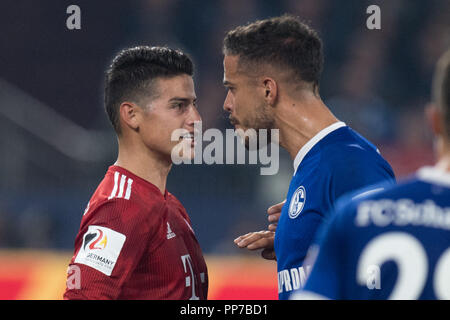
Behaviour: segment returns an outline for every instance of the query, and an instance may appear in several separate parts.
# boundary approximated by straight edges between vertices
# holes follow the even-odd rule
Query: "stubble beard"
[[[275,128],[275,122],[271,110],[272,107],[264,103],[262,103],[255,108],[255,112],[252,121],[243,121],[244,128],[253,129],[256,131],[256,151],[270,144],[271,142],[271,130]],[[248,136],[245,136],[244,143],[246,149],[249,150],[251,149],[249,138]],[[260,141],[261,135],[261,130],[266,130],[266,137],[265,141]]]

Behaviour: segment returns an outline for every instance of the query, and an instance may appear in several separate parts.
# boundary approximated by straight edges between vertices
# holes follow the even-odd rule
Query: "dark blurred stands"
[[[82,11],[82,30],[70,31],[65,28],[66,8],[74,1],[58,1],[32,2],[5,0],[0,3],[0,11],[4,13],[0,22],[0,78],[8,84],[0,85],[0,135],[0,167],[2,178],[0,184],[0,247],[11,247],[71,249],[85,205],[107,168],[115,159],[116,140],[102,108],[102,74],[117,50],[134,45],[166,45],[183,49],[192,56],[196,66],[195,80],[200,112],[203,118],[203,128],[230,128],[222,109],[225,92],[222,86],[222,40],[226,31],[238,25],[258,19],[288,13],[300,16],[318,30],[325,44],[325,67],[322,78],[321,93],[323,99],[337,116],[377,145],[400,178],[433,160],[431,137],[423,120],[424,107],[429,98],[431,76],[436,59],[449,44],[449,1],[364,1],[288,0],[280,1],[258,0],[182,1],[166,0],[114,1],[75,1]],[[168,187],[183,203],[189,212],[199,239],[206,253],[240,253],[232,246],[232,239],[242,233],[266,227],[266,207],[283,199],[292,170],[292,163],[285,152],[281,152],[280,174],[269,177],[260,176],[258,166],[175,166],[170,174]],[[381,6],[382,30],[367,30],[365,9],[373,3]],[[53,117],[52,123],[43,119],[39,110],[54,111],[63,118]],[[16,109],[23,113],[23,122],[8,111]],[[75,134],[67,134],[65,122],[72,122]],[[103,146],[97,150],[87,140]]]

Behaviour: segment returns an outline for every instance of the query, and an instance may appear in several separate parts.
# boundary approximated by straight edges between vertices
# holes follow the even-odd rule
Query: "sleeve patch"
[[[126,238],[126,236],[120,233],[108,228],[100,226],[90,225],[83,237],[82,247],[79,250],[75,259],[75,263],[83,264],[91,267],[99,271],[108,276],[110,276],[113,270],[118,258]]]

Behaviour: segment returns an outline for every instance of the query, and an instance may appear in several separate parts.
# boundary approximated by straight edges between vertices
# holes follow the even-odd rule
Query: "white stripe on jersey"
[[[123,174],[122,173],[119,184],[119,177],[120,173],[116,171],[114,174],[114,186],[110,196],[109,195],[108,200],[110,200],[113,198],[123,198],[125,182],[127,182],[127,187],[125,193],[124,199],[129,200],[131,195],[131,189],[133,181],[131,178],[126,179],[128,178]]]
[[[379,192],[384,190],[384,189],[382,186],[381,188],[377,188],[363,192],[352,197],[352,200],[358,199],[358,198],[366,196],[373,193]]]
[[[126,176],[122,174],[120,182],[119,192],[117,196],[118,198],[122,198],[123,197],[124,185],[127,177]]]
[[[116,171],[114,174],[114,186],[112,191],[109,197],[108,196],[108,200],[112,199],[115,195],[117,191],[118,185],[119,172]]]
[[[124,198],[128,200],[130,199],[131,192],[131,188],[133,181],[131,178],[128,178],[127,183],[127,187],[126,191],[125,196]]]

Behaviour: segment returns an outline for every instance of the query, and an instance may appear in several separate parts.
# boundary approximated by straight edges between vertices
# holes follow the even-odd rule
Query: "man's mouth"
[[[229,120],[232,125],[235,126],[239,124],[239,121],[235,118],[231,116],[229,116]]]
[[[196,142],[194,138],[195,135],[194,132],[190,132],[186,133],[180,137],[180,142],[181,140],[185,142],[190,143],[191,147],[194,147],[196,144]]]
[[[182,139],[194,139],[194,132],[188,132],[181,136]]]

